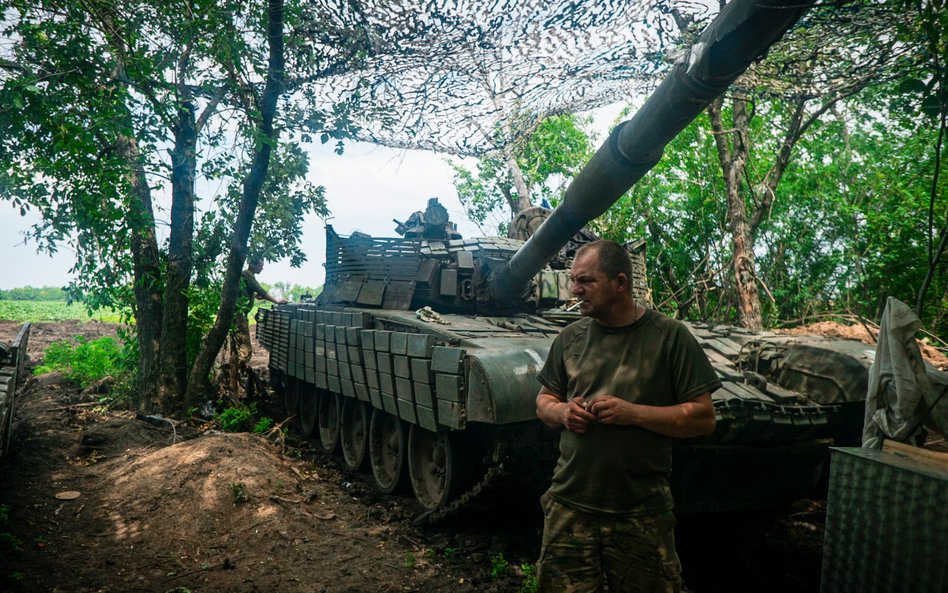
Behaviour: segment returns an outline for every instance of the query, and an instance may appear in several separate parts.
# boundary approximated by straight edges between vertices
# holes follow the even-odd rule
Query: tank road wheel
[[[320,443],[323,451],[329,454],[334,453],[339,443],[340,423],[341,396],[331,392],[317,389],[318,397],[318,430]]]
[[[369,457],[375,483],[379,490],[387,494],[403,490],[407,479],[407,460],[406,456],[407,440],[407,433],[401,420],[379,409],[374,409],[371,417],[369,433]]]
[[[299,422],[304,438],[308,438],[314,435],[318,426],[319,390],[312,384],[301,382],[301,387],[299,393]]]
[[[299,403],[299,394],[301,381],[292,377],[286,377],[286,384],[283,390],[283,399],[285,411],[288,417],[295,417],[298,419],[294,422],[298,425]]]
[[[369,424],[369,413],[366,406],[363,402],[350,398],[345,398],[341,413],[341,429],[340,440],[343,457],[346,466],[353,470],[359,471],[367,460]]]
[[[433,432],[412,424],[409,434],[408,447],[409,472],[412,488],[417,499],[427,511],[441,508],[458,495],[462,488],[462,481],[469,480],[466,458],[462,453],[457,434],[445,431]]]

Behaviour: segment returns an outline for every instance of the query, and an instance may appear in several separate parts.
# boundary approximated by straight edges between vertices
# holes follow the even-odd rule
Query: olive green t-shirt
[[[636,323],[618,328],[607,328],[590,318],[583,318],[566,327],[554,341],[545,364],[538,376],[539,381],[551,391],[568,399],[583,395],[588,401],[599,395],[613,395],[634,403],[657,406],[668,406],[688,401],[720,387],[721,383],[698,343],[683,324],[648,309]],[[561,503],[583,510],[619,514],[644,515],[671,510],[673,503],[667,479],[671,470],[672,438],[637,427],[592,423],[583,435],[564,430],[560,437],[560,455],[548,494]]]

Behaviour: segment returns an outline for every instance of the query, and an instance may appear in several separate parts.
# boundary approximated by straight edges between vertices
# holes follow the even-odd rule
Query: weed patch
[[[68,378],[84,388],[108,376],[117,377],[125,374],[125,368],[122,349],[113,337],[104,337],[89,341],[81,337],[77,337],[72,340],[61,340],[53,343],[45,350],[43,364],[34,370],[36,375],[57,371],[61,372]]]

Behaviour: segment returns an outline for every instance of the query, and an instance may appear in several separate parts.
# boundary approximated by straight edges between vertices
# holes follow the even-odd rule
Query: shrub
[[[495,579],[502,577],[506,573],[509,563],[504,557],[502,553],[498,553],[490,557],[491,565],[490,576]]]
[[[107,376],[117,377],[124,374],[123,356],[121,349],[113,337],[104,337],[90,341],[78,336],[73,340],[62,340],[52,343],[44,352],[44,363],[34,370],[34,374],[42,374],[59,370],[68,378],[84,388]]]
[[[521,571],[524,575],[524,579],[518,589],[518,593],[536,593],[538,589],[538,583],[536,573],[536,565],[524,563],[520,565]]]
[[[273,419],[264,416],[259,419],[253,428],[253,432],[259,434],[265,433],[271,429],[273,425]]]
[[[226,408],[217,415],[217,420],[222,430],[234,432],[246,431],[250,426],[251,421],[256,412],[256,403],[252,403],[248,406],[244,405],[239,405]]]

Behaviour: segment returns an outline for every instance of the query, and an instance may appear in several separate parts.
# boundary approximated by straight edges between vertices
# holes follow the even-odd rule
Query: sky
[[[365,143],[347,143],[343,155],[335,155],[331,144],[310,146],[310,182],[324,186],[331,215],[327,222],[340,234],[347,235],[356,230],[380,237],[396,237],[394,218],[403,221],[414,211],[423,210],[429,197],[438,197],[464,237],[475,237],[482,234],[465,217],[453,183],[453,172],[449,165],[447,156],[426,151],[397,150]],[[35,243],[25,244],[23,234],[39,220],[31,214],[23,218],[10,202],[0,202],[0,251],[3,255],[0,278],[0,289],[28,286],[65,286],[69,281],[75,254],[64,245],[55,256],[37,253]],[[268,263],[258,277],[264,283],[273,284],[281,281],[315,288],[324,282],[325,230],[323,221],[312,214],[304,220],[302,248],[309,258],[300,268],[292,268],[287,260]],[[601,142],[623,106],[616,104],[592,112],[594,119],[592,127]]]

